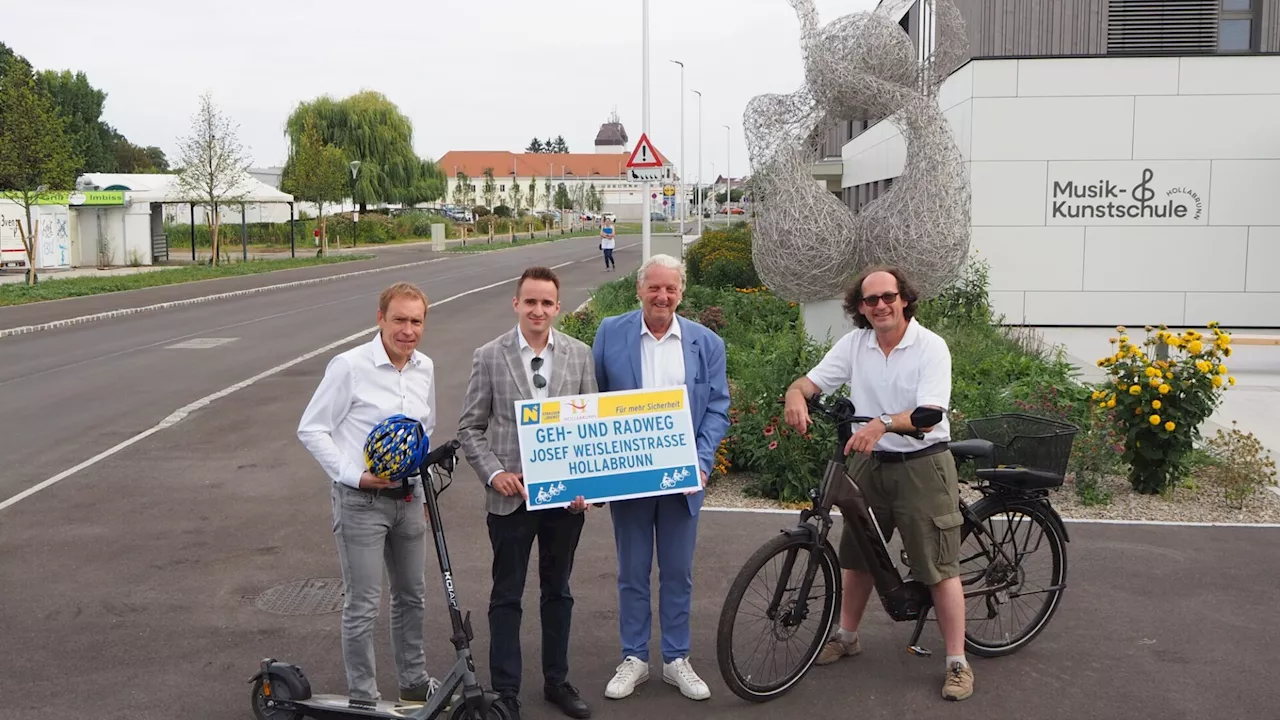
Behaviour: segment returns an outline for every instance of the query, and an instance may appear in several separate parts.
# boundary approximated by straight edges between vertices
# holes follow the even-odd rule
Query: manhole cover
[[[283,615],[302,615],[332,613],[342,609],[344,599],[343,584],[341,578],[311,578],[292,582],[268,589],[256,598],[255,604],[260,610]]]

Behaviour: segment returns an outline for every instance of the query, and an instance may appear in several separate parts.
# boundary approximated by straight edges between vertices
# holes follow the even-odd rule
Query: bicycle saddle
[[[949,443],[949,448],[954,456],[961,459],[990,458],[994,447],[991,441],[983,439],[969,439],[967,440],[953,441]]]

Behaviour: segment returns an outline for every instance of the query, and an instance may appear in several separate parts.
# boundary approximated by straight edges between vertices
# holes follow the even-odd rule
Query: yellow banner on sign
[[[611,397],[600,397],[598,401],[598,414],[600,418],[648,413],[669,412],[681,410],[684,406],[682,390],[677,389],[658,392]]]

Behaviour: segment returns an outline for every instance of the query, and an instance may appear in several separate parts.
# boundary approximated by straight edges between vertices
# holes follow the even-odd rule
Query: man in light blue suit
[[[650,577],[655,544],[659,570],[659,609],[664,682],[677,686],[686,697],[704,701],[711,693],[689,662],[693,556],[706,479],[712,468],[716,449],[730,426],[724,340],[704,326],[676,315],[686,281],[683,263],[668,255],[659,254],[640,267],[636,288],[642,309],[603,320],[595,336],[593,352],[599,392],[686,385],[688,392],[700,472],[700,488],[683,494],[633,499],[610,503],[618,558],[619,621],[623,660],[606,689],[606,698],[624,698],[649,677],[649,643],[651,630]]]

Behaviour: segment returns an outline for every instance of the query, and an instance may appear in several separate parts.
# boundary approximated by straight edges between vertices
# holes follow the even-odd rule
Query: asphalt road
[[[317,692],[343,691],[338,614],[280,615],[258,609],[257,596],[292,580],[339,577],[330,526],[327,480],[293,435],[298,418],[330,357],[350,343],[314,356],[194,410],[186,418],[0,511],[0,719],[81,718],[230,720],[250,717],[246,680],[264,655],[302,664]],[[978,694],[961,704],[940,700],[941,658],[920,659],[903,652],[911,628],[892,624],[874,610],[864,629],[864,655],[814,672],[791,694],[763,706],[746,705],[727,692],[715,668],[714,631],[720,604],[739,564],[791,517],[708,511],[703,515],[695,577],[694,663],[712,687],[713,699],[696,705],[655,676],[627,701],[606,701],[602,691],[617,662],[615,565],[608,512],[591,514],[576,564],[572,678],[596,708],[595,717],[779,718],[854,715],[867,718],[1137,718],[1274,717],[1275,578],[1280,572],[1276,530],[1071,525],[1069,592],[1047,632],[1013,658],[974,661]],[[591,238],[471,257],[387,273],[0,339],[0,397],[4,397],[0,502],[158,423],[176,409],[372,326],[376,294],[393,279],[414,280],[437,300],[516,276],[525,265],[576,262],[561,269],[565,310],[575,307],[603,278]],[[438,442],[452,435],[474,347],[512,326],[509,282],[432,308],[422,349],[435,359],[440,381]],[[489,555],[479,481],[464,463],[442,500],[461,602],[472,611],[481,678],[487,682]],[[530,580],[525,603],[525,718],[555,718],[539,697],[536,580]],[[429,565],[428,655],[434,673],[443,674],[453,659],[434,560]],[[383,606],[378,637],[382,691],[395,693]],[[237,338],[204,350],[166,349],[181,338]],[[618,256],[619,274],[635,268],[640,253],[623,238]],[[928,628],[923,643],[941,651],[935,627]]]

